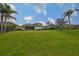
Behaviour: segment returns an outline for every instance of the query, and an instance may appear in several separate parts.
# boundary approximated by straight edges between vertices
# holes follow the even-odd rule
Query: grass
[[[44,30],[42,31],[16,31],[5,33],[0,35],[0,55],[3,56],[27,56],[25,55],[30,56],[79,56],[79,33],[78,33],[79,31],[77,30],[70,30],[72,31],[65,30],[61,31],[53,30]]]

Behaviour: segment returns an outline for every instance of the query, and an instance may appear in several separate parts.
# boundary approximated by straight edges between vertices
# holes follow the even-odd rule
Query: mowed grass
[[[16,31],[5,33],[0,35],[0,56],[79,56],[79,31],[77,30],[70,30],[72,31],[64,30],[60,31],[56,30],[43,30],[41,31]]]

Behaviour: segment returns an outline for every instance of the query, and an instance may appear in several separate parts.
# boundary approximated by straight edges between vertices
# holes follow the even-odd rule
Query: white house
[[[41,30],[43,28],[40,26],[35,26],[35,30]]]

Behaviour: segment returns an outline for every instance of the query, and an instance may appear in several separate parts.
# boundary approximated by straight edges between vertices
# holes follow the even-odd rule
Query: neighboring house
[[[46,25],[45,24],[45,27],[43,23],[36,23],[34,24],[35,26],[35,30],[46,30],[50,28]]]
[[[15,30],[22,30],[20,31],[26,30],[21,26],[17,26],[16,25]]]
[[[35,30],[46,30],[51,29],[47,26],[37,26],[36,25]]]
[[[44,25],[41,23],[34,23],[33,25],[36,27],[40,27]]]
[[[52,24],[48,24],[48,28],[51,30],[55,30],[56,29],[56,25],[51,23]]]
[[[21,26],[26,30],[34,30],[35,26],[32,24],[26,24]]]
[[[35,30],[41,30],[43,28],[40,26],[35,26]]]
[[[27,26],[26,25],[25,30],[34,30],[35,27],[33,26]]]

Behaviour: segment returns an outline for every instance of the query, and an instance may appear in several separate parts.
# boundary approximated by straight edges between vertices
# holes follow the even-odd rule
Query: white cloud
[[[47,24],[43,21],[42,21],[37,22],[42,24],[42,26],[47,26]]]
[[[46,10],[47,4],[43,3],[34,3],[32,4],[34,9],[37,13],[44,13],[42,14],[47,15],[47,11]]]
[[[35,6],[34,9],[35,9],[37,13],[41,13],[43,11],[37,6]]]
[[[51,18],[48,18],[48,22],[54,24],[55,24],[55,20]]]
[[[24,19],[27,23],[31,23],[32,19],[33,21],[33,16],[25,16]]]
[[[24,20],[28,21],[31,21],[33,18],[33,16],[26,16],[25,15]]]
[[[73,16],[77,16],[78,15],[76,10],[72,15]]]

